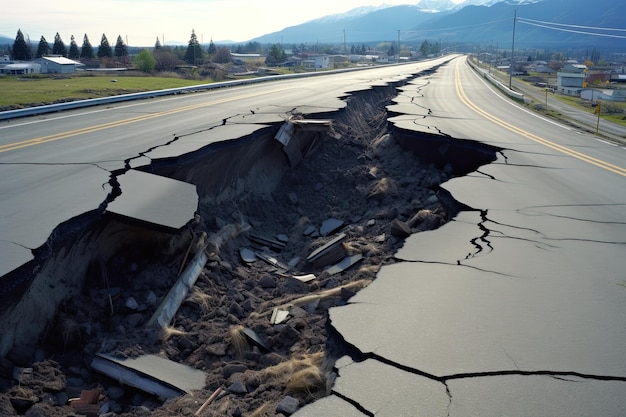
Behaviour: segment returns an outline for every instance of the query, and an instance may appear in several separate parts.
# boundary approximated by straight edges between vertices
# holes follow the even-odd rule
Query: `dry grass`
[[[270,410],[271,412],[271,405],[267,403],[261,406],[255,410],[252,414],[249,415],[249,417],[266,417],[271,415]]]
[[[234,327],[230,329],[229,335],[230,339],[230,343],[234,351],[236,357],[243,357],[245,353],[249,351],[251,347],[246,337],[243,332],[244,327],[240,325]]]
[[[161,329],[160,338],[161,342],[164,342],[168,340],[173,337],[183,336],[187,334],[187,332],[183,331],[180,330],[170,326],[167,326]]]
[[[368,194],[368,198],[379,200],[383,199],[386,195],[395,195],[398,191],[398,187],[396,183],[392,179],[385,177],[375,182],[371,188]]]
[[[372,279],[359,279],[359,280],[348,283],[335,288],[322,291],[298,298],[290,295],[281,299],[271,300],[272,301],[262,303],[257,309],[258,315],[263,316],[271,314],[274,308],[288,309],[292,306],[301,306],[320,300],[336,297],[341,297],[341,293],[342,289],[357,291],[365,287],[371,283]]]
[[[326,382],[326,378],[322,369],[324,358],[323,351],[311,354],[306,354],[286,361],[265,369],[259,372],[258,377],[276,386],[285,386],[288,390],[302,392],[306,392],[312,394],[321,390],[325,389]]]
[[[196,287],[194,287],[192,293],[188,295],[185,301],[189,303],[196,304],[200,309],[203,314],[206,314],[209,310],[210,306],[210,302],[213,298],[211,296],[203,292]]]

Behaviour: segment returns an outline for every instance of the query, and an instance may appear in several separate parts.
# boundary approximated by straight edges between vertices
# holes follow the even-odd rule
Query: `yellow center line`
[[[39,137],[3,145],[0,145],[0,153],[11,151],[40,144],[59,140],[112,128],[174,114],[210,106],[266,94],[264,93],[255,93],[233,98],[218,100],[180,107],[173,109],[155,113],[133,117],[126,119],[87,127],[69,131]]]
[[[455,85],[456,91],[459,97],[464,104],[487,119],[511,131],[550,148],[557,151],[612,172],[626,177],[626,168],[620,167],[599,159],[590,156],[558,144],[526,131],[505,121],[494,116],[472,103],[465,93],[461,84],[459,67],[460,63],[457,63],[455,70]]]

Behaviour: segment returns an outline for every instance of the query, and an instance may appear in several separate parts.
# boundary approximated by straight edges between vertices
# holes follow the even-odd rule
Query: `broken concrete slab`
[[[339,260],[345,255],[345,250],[342,244],[347,237],[346,233],[341,233],[323,245],[312,252],[307,258],[307,262],[313,265],[314,267],[319,268],[323,267]]]
[[[119,176],[118,180],[122,194],[107,206],[107,212],[111,213],[128,221],[136,221],[162,228],[178,230],[190,222],[193,218],[198,206],[198,196],[194,185],[180,181],[135,170],[130,170],[123,175]]]
[[[343,398],[350,398],[354,404],[358,404],[366,415],[375,415],[379,417],[418,416],[437,416],[444,415],[450,401],[446,387],[443,383],[419,375],[413,374],[370,358],[362,362],[350,364],[338,370],[339,375],[332,391]],[[379,339],[380,343],[384,343],[383,339]],[[297,416],[304,415],[297,412]]]
[[[344,221],[338,219],[330,218],[323,221],[319,231],[322,236],[327,236],[333,234],[338,230],[344,225]]]
[[[272,250],[279,252],[283,250],[286,244],[284,241],[253,234],[248,234],[248,238],[251,242],[256,244],[260,247],[267,247]]]
[[[255,252],[252,250],[248,248],[243,247],[239,249],[240,256],[242,260],[246,263],[253,263],[257,261],[258,259]]]
[[[318,400],[311,404],[305,406],[292,415],[294,417],[308,417],[331,416],[354,417],[365,417],[369,415],[360,411],[353,405],[349,402],[336,396],[331,394],[331,395]]]
[[[255,253],[257,257],[269,264],[275,267],[285,271],[289,270],[290,268],[289,266],[285,264],[280,261],[273,255],[269,253],[260,251],[256,251]]]
[[[278,308],[274,308],[272,312],[272,315],[270,319],[270,323],[273,324],[279,324],[286,320],[289,315],[289,311],[287,310],[282,309]]]
[[[96,354],[91,363],[91,368],[115,380],[143,391],[164,398],[171,398],[204,388],[206,376],[204,372],[154,355],[146,355],[135,358],[119,358],[104,354]]]
[[[363,254],[356,254],[351,256],[346,257],[338,263],[332,266],[325,269],[324,272],[330,276],[340,273],[351,267],[363,259]]]
[[[249,328],[243,328],[241,331],[244,336],[252,343],[260,348],[263,352],[269,352],[270,350],[268,343],[253,330]]]
[[[292,279],[293,278],[306,283],[313,280],[317,278],[316,277],[314,274],[306,274],[304,275],[292,275]]]
[[[450,391],[451,399],[448,416],[453,417],[478,416],[485,417],[508,416],[512,417],[539,416],[626,416],[626,404],[623,400],[626,392],[626,381],[607,381],[569,376],[531,375],[495,375],[486,377],[456,379],[447,381],[447,385]]]

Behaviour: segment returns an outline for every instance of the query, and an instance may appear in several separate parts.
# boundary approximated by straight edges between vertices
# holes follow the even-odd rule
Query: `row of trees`
[[[107,58],[115,58],[121,61],[126,61],[129,55],[127,46],[124,42],[121,36],[118,35],[117,41],[114,47],[111,46],[105,34],[102,35],[100,44],[96,51],[91,44],[87,34],[84,35],[82,45],[79,49],[73,34],[68,49],[57,31],[51,48],[44,36],[41,36],[38,46],[34,55],[30,42],[27,41],[19,28],[11,52],[13,60],[29,60],[48,55],[58,55],[66,57],[70,59],[84,59]]]

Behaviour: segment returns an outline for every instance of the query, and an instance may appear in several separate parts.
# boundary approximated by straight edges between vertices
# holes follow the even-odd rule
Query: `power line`
[[[577,30],[561,28],[551,26],[527,21],[523,20],[520,20],[520,23],[523,23],[529,25],[548,29],[565,32],[595,36],[614,38],[621,39],[626,39],[626,35],[616,35],[601,33],[593,32],[589,32]]]
[[[601,27],[585,26],[570,24],[566,24],[536,20],[519,17],[518,16],[518,20],[522,21],[529,22],[544,24],[548,25],[568,27],[582,29],[598,30],[611,31],[626,32],[626,29]]]

